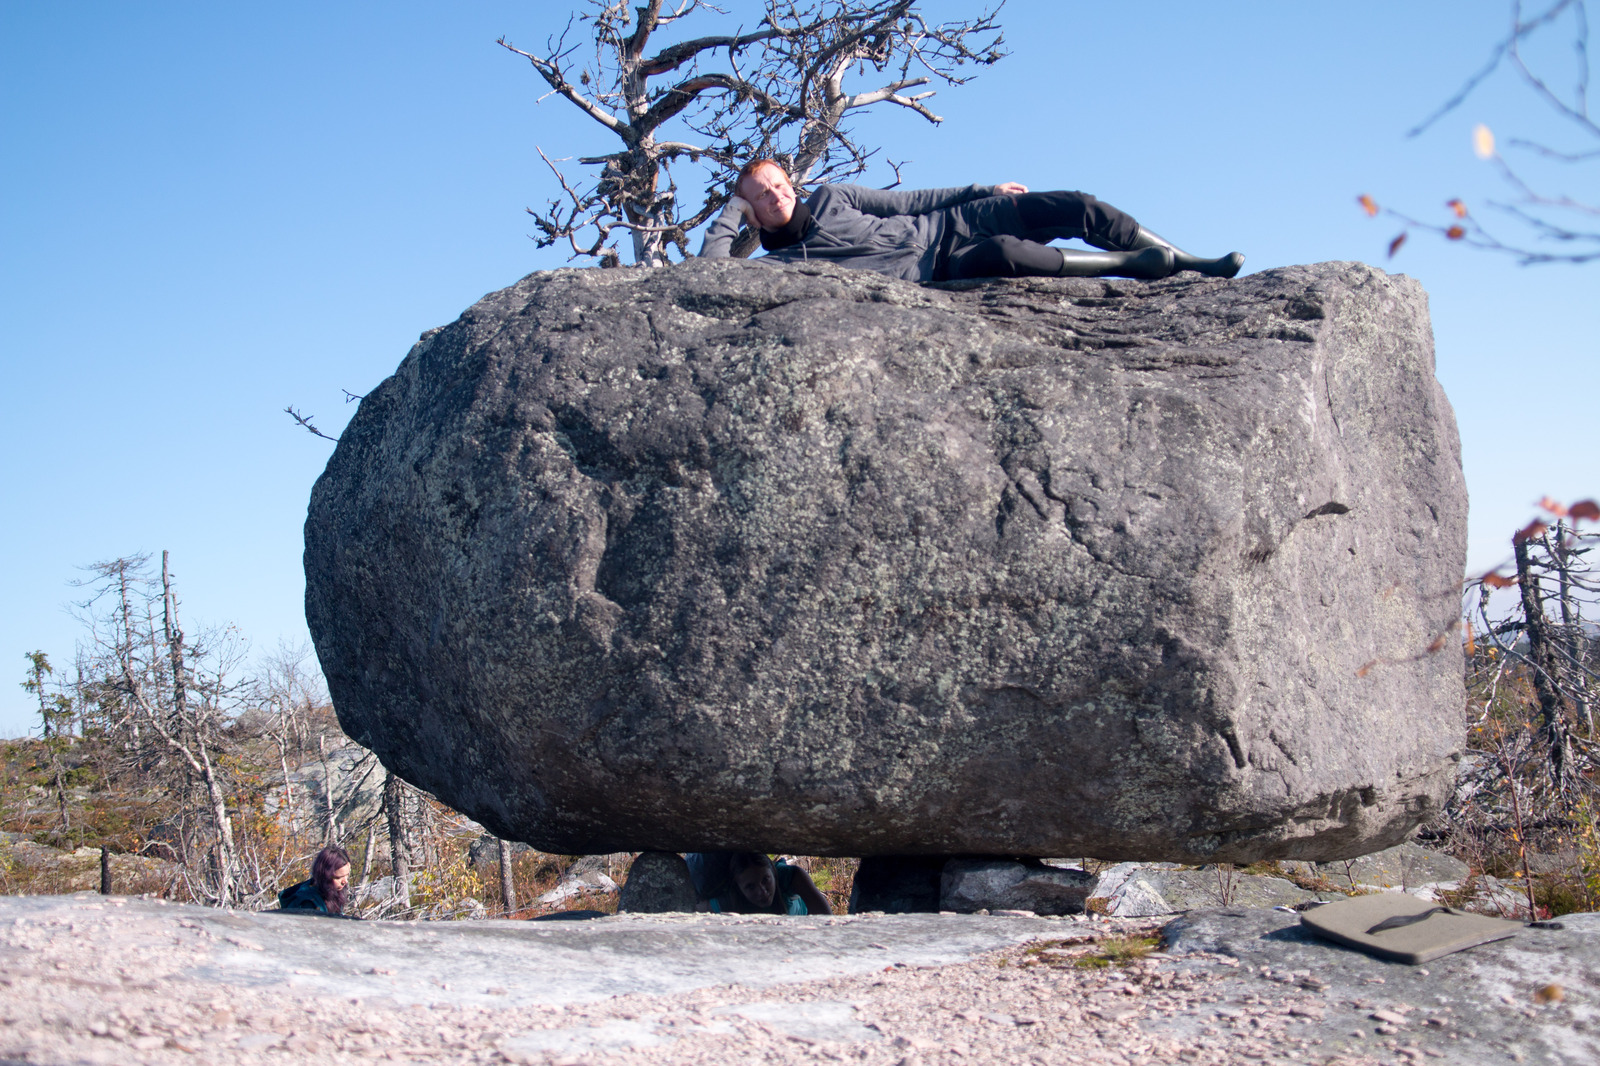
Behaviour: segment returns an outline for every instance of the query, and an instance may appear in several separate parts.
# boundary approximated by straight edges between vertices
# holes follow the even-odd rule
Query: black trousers
[[[1075,191],[1055,191],[989,198],[953,208],[950,231],[953,236],[937,276],[948,279],[1033,276],[1056,276],[1062,264],[1061,251],[1047,246],[1052,239],[1082,239],[1098,247],[1126,249],[1133,243],[1140,225],[1131,216],[1089,194]]]

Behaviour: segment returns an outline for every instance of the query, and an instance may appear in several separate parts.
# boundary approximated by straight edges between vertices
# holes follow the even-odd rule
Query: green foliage
[[[1094,951],[1077,957],[1074,964],[1079,968],[1100,969],[1116,966],[1124,966],[1147,957],[1160,947],[1160,938],[1151,936],[1114,936],[1098,942]]]

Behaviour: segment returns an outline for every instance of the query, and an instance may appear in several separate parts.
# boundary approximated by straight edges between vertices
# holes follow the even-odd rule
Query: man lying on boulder
[[[758,227],[767,258],[786,263],[817,259],[915,281],[1028,276],[1119,276],[1154,280],[1188,269],[1213,277],[1232,278],[1240,271],[1245,257],[1237,252],[1212,260],[1186,253],[1143,227],[1129,215],[1085,193],[1061,191],[1032,193],[1019,183],[910,191],[879,190],[848,184],[820,184],[805,203],[800,203],[786,172],[775,160],[762,158],[744,165],[735,184],[735,194],[706,232],[701,257],[727,257],[742,222]],[[1047,242],[1056,238],[1082,240],[1104,251],[1077,251],[1051,247]]]

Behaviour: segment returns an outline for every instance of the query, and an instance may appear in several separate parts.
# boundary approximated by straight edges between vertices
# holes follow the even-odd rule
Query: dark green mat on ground
[[[1422,964],[1448,954],[1514,935],[1522,928],[1522,924],[1446,908],[1427,900],[1401,893],[1380,893],[1355,897],[1309,909],[1301,914],[1302,924],[1319,936],[1381,958],[1412,964]]]

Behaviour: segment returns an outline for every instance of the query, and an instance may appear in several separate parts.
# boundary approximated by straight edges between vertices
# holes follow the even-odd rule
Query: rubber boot
[[[1091,252],[1065,249],[1055,249],[1061,254],[1063,261],[1057,276],[1068,277],[1116,276],[1148,280],[1164,279],[1175,272],[1174,256],[1170,248],[1163,246],[1153,246],[1139,250]]]
[[[1173,253],[1176,271],[1193,270],[1210,277],[1231,278],[1236,276],[1242,267],[1245,257],[1237,251],[1215,259],[1205,259],[1186,252],[1140,225],[1129,249],[1166,248]]]

